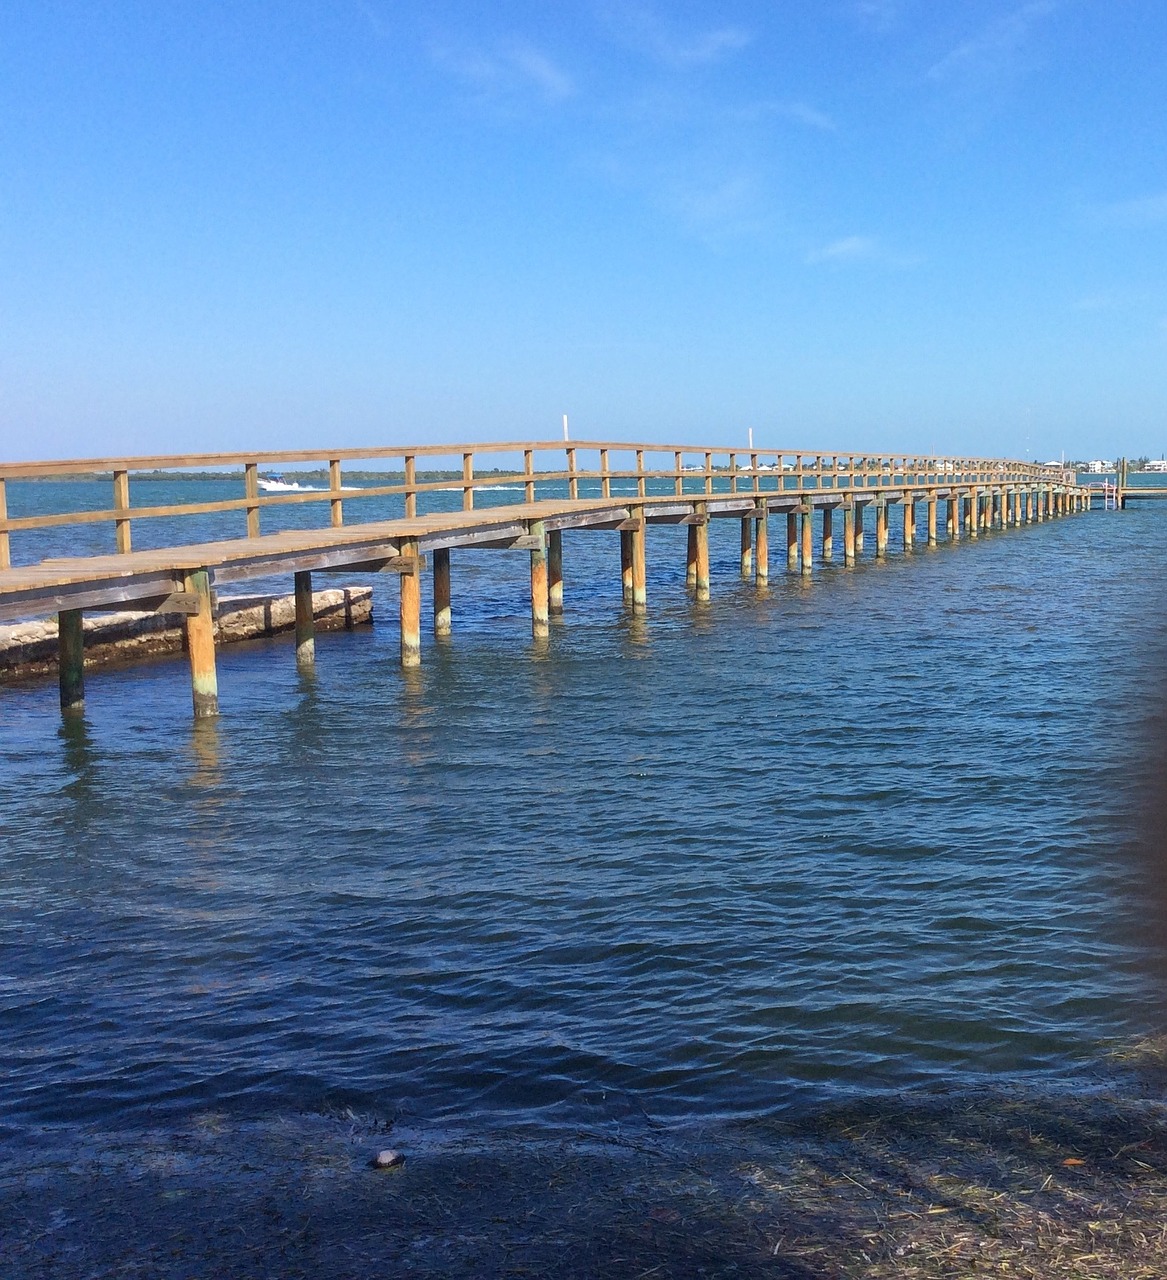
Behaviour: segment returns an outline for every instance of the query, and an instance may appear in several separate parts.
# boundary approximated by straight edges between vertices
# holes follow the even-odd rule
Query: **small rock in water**
[[[393,1169],[403,1165],[405,1158],[401,1152],[391,1149],[386,1149],[379,1152],[373,1160],[373,1166],[379,1169]]]

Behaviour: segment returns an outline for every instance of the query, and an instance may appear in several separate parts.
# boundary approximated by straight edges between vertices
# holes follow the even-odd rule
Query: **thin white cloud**
[[[1099,205],[1089,211],[1088,220],[1095,225],[1117,228],[1139,229],[1167,222],[1167,192],[1156,195]]]
[[[812,128],[827,132],[833,132],[837,130],[837,125],[829,115],[803,102],[793,102],[781,107],[781,113],[798,122]]]
[[[868,263],[880,266],[900,269],[918,266],[923,260],[920,255],[900,253],[887,248],[877,237],[856,234],[831,241],[807,254],[806,260],[809,265],[841,265],[855,263]]]
[[[831,242],[812,252],[808,255],[807,261],[813,264],[829,262],[839,262],[871,259],[876,256],[878,245],[873,237],[861,235],[852,235]]]
[[[1012,69],[1036,25],[1059,7],[1059,0],[1030,0],[991,22],[978,33],[955,47],[928,70],[927,79],[942,83],[959,81],[976,85],[982,82],[995,80]]]
[[[902,8],[901,0],[856,0],[855,10],[861,19],[880,30],[887,30],[897,22]]]
[[[736,121],[752,123],[768,118],[785,118],[812,129],[824,132],[837,132],[838,126],[830,115],[804,102],[765,100],[729,110],[726,114]]]
[[[558,103],[575,94],[575,85],[571,77],[544,52],[526,41],[510,39],[489,50],[440,48],[433,51],[435,60],[484,97],[500,100],[535,97],[547,103]]]
[[[613,7],[608,12],[609,20],[617,35],[625,44],[676,70],[683,70],[715,63],[747,46],[751,40],[751,34],[739,26],[729,25],[698,31],[682,32],[666,22],[654,8],[642,5]]]

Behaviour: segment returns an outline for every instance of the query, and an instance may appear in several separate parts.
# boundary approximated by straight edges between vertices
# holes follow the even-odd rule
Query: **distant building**
[[[1167,472],[1167,459],[1162,459],[1155,460],[1149,460],[1142,469],[1147,472],[1156,472],[1160,473]]]
[[[1114,469],[1111,462],[1104,460],[1091,460],[1086,470],[1090,473],[1100,473],[1109,472]]]

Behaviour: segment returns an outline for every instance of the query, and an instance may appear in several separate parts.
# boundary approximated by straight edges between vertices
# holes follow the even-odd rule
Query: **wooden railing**
[[[526,504],[548,497],[547,486],[557,485],[556,497],[578,497],[626,498],[674,495],[875,490],[908,487],[1073,485],[1072,471],[1009,460],[813,451],[710,448],[705,446],[589,441],[452,444],[410,447],[191,454],[61,460],[0,464],[0,569],[11,565],[10,539],[13,534],[86,524],[112,523],[118,553],[131,551],[133,521],[203,515],[239,511],[246,517],[238,537],[259,538],[263,511],[314,503],[327,504],[329,524],[342,527],[349,504],[400,495],[407,519],[441,508],[426,501],[433,494],[460,494],[462,510],[474,510],[476,493],[503,484],[521,486]],[[99,476],[112,482],[112,507],[96,510],[81,509],[9,518],[6,481],[63,479]],[[242,497],[133,507],[130,481],[134,473],[180,471],[222,469],[222,480],[242,480]],[[327,488],[266,494],[260,491],[264,472],[308,463],[327,468]],[[345,487],[344,466],[355,461],[399,463],[401,480]],[[476,471],[476,459],[522,455],[522,470]],[[614,482],[635,482],[635,493],[615,492]],[[553,465],[537,470],[535,461],[549,456]],[[598,493],[580,493],[583,484],[598,486]],[[444,458],[456,464],[448,469],[433,466]],[[649,465],[662,454],[670,465]],[[419,472],[419,461],[431,466]]]

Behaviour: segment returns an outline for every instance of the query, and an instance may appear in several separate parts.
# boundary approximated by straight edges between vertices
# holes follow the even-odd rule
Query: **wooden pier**
[[[820,521],[822,561],[835,559],[835,513],[842,515],[843,564],[851,568],[863,554],[867,509],[874,511],[874,556],[889,554],[891,509],[901,509],[904,551],[916,547],[922,510],[926,545],[937,545],[943,509],[946,540],[954,541],[1088,510],[1091,491],[1066,470],[1004,460],[750,450],[582,441],[497,443],[396,448],[111,458],[0,464],[0,620],[59,614],[61,707],[71,713],[84,705],[82,612],[131,608],[184,616],[195,717],[219,712],[213,619],[215,585],[288,574],[298,602],[311,600],[313,573],[395,573],[400,579],[400,661],[406,668],[422,662],[421,575],[432,561],[435,635],[449,635],[454,624],[451,552],[470,548],[521,551],[529,555],[532,635],[539,638],[567,605],[570,561],[564,557],[564,531],[616,532],[624,603],[634,615],[647,612],[648,528],[658,525],[686,525],[686,584],[698,602],[710,600],[709,521],[740,520],[740,575],[764,587],[770,578],[770,518],[786,516],[786,571],[812,576],[815,520]],[[95,475],[106,477],[114,500],[109,508],[8,517],[7,483]],[[135,474],[233,468],[243,493],[237,498],[156,506],[132,506],[132,482]],[[114,552],[12,564],[13,542],[42,530],[97,523],[112,527]],[[134,551],[133,527],[143,521],[214,516],[238,512],[242,536]],[[261,468],[327,466],[328,488],[264,494]],[[321,527],[264,533],[260,524],[302,504],[317,504]],[[316,659],[310,606],[297,609],[296,661],[303,669]],[[345,488],[344,467],[357,461],[387,468],[386,482]],[[357,521],[363,503],[391,499],[402,513],[388,519]],[[495,494],[502,486],[522,489],[522,502],[498,503]],[[496,466],[522,457],[522,470]]]

